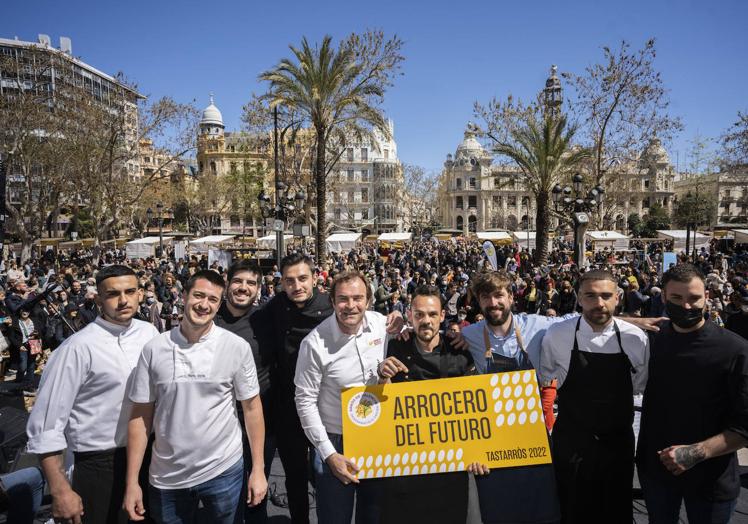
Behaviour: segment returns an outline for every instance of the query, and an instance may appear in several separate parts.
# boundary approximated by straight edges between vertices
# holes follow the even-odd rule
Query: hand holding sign
[[[404,364],[394,357],[387,357],[379,366],[379,373],[381,377],[386,379],[390,379],[396,375],[400,372],[407,373],[408,369]]]
[[[359,469],[354,462],[338,453],[334,453],[329,456],[325,460],[332,473],[344,484],[347,485],[351,483],[359,483],[359,480],[354,476],[358,473]]]

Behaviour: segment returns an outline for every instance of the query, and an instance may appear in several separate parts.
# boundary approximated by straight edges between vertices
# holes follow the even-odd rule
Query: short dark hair
[[[227,274],[227,281],[230,282],[237,273],[242,272],[249,272],[254,274],[261,278],[262,275],[261,270],[257,264],[248,259],[241,259],[234,262],[229,266]]]
[[[300,253],[292,253],[282,258],[280,265],[280,271],[282,275],[286,267],[288,267],[303,263],[307,264],[311,271],[313,275],[315,271],[315,265],[313,259],[307,255]]]
[[[411,298],[411,302],[414,302],[416,298],[420,296],[429,297],[435,297],[439,299],[440,305],[443,310],[444,306],[444,299],[438,287],[429,285],[421,285],[416,287],[413,293]]]
[[[201,270],[196,272],[187,282],[184,288],[184,293],[188,294],[195,285],[198,280],[203,279],[207,280],[211,283],[225,290],[226,284],[222,277],[217,272],[207,269],[209,270]]]
[[[98,290],[104,281],[110,278],[126,276],[134,276],[137,280],[137,276],[133,269],[124,265],[113,265],[102,268],[96,275],[96,286]]]
[[[333,280],[330,291],[331,298],[334,302],[335,298],[336,289],[339,284],[359,279],[364,283],[366,290],[367,304],[372,300],[373,294],[371,287],[368,280],[365,275],[365,274],[357,270],[347,270],[349,271],[344,271],[336,275]]]
[[[480,299],[481,295],[486,294],[490,295],[500,290],[505,290],[508,294],[512,295],[512,281],[508,274],[503,270],[497,271],[485,271],[478,273],[472,285],[472,292],[476,299]]]
[[[591,281],[599,281],[601,280],[613,282],[617,287],[618,281],[610,271],[602,269],[594,269],[581,274],[578,281],[577,286],[577,290],[581,289],[584,282]]]
[[[705,282],[705,278],[703,274],[697,267],[692,264],[686,263],[682,263],[673,266],[663,274],[662,281],[662,286],[663,290],[667,286],[668,282],[673,281],[683,283],[689,283],[692,279],[697,278],[703,282]]]

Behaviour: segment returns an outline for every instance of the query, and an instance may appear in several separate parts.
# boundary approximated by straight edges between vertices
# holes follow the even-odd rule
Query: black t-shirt
[[[748,340],[748,314],[740,312],[728,317],[727,321],[725,323],[725,327],[730,330],[744,338]]]
[[[740,488],[736,453],[729,454],[702,462],[679,476],[671,475],[660,462],[657,452],[673,445],[687,445],[697,443],[727,430],[733,431],[748,439],[748,341],[707,320],[704,327],[692,333],[676,333],[668,322],[652,338],[648,381],[644,395],[642,419],[637,452],[637,463],[639,470],[663,482],[671,483],[686,492],[697,494],[711,500],[723,501],[737,498]]]
[[[260,309],[253,305],[245,314],[239,317],[233,316],[224,302],[221,306],[215,318],[215,324],[237,335],[249,343],[251,347],[256,369],[261,395],[263,395],[270,390],[270,376],[271,370],[274,364],[272,351],[260,347],[250,321],[250,316]]]
[[[440,344],[431,352],[425,352],[416,347],[415,336],[411,336],[409,340],[405,341],[393,339],[388,343],[387,356],[393,356],[402,362],[408,369],[408,374],[401,372],[391,379],[393,383],[409,381],[425,380],[442,378],[442,365],[444,369],[444,378],[458,377],[475,374],[475,367],[471,354],[467,351],[463,351],[455,348],[448,343],[442,334]]]

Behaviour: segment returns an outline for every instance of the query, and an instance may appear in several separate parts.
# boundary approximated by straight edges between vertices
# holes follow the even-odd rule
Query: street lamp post
[[[287,186],[279,180],[276,184],[275,199],[275,203],[273,206],[271,197],[262,190],[258,196],[262,215],[264,219],[273,218],[273,228],[276,233],[276,262],[279,269],[281,260],[285,251],[284,246],[284,233],[287,221],[292,218],[297,209],[303,209],[304,202],[306,197],[305,193],[301,190],[297,191],[294,195],[289,194]]]
[[[146,234],[150,234],[150,226],[153,215],[153,211],[149,206],[146,211],[147,220],[146,229]]]
[[[159,238],[159,257],[163,258],[164,254],[163,247],[163,210],[164,206],[162,202],[159,201],[156,205],[158,216]]]
[[[574,227],[574,260],[578,267],[583,267],[585,260],[585,242],[584,237],[589,221],[589,213],[601,205],[605,191],[601,185],[597,185],[589,190],[583,198],[583,177],[578,172],[572,176],[572,188],[567,186],[562,188],[558,183],[552,189],[552,198],[556,212],[563,212],[569,216]]]

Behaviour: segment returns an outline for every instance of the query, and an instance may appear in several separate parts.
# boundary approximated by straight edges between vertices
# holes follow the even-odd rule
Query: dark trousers
[[[74,453],[75,465],[73,472],[72,488],[82,499],[84,514],[82,520],[83,524],[119,524],[128,522],[127,513],[121,509],[124,496],[127,458],[126,453],[126,448],[117,448],[112,450]],[[148,469],[150,464],[151,440],[146,450],[139,476],[139,483],[143,490],[144,502],[147,511],[145,521],[140,522],[152,523],[150,516],[148,494]]]
[[[286,477],[285,484],[289,510],[293,524],[309,524],[309,504],[308,493],[309,471],[309,451],[310,445],[300,424],[293,399],[278,404],[278,408],[274,414],[274,418],[276,430],[276,444]]]
[[[261,503],[256,506],[250,507],[247,502],[248,476],[252,469],[252,464],[251,451],[246,435],[243,440],[244,446],[243,458],[244,460],[244,471],[242,487],[239,503],[240,511],[237,511],[235,524],[263,524],[268,521],[267,506],[269,496],[266,496]],[[271,432],[266,432],[264,448],[265,476],[269,481],[271,467],[276,447],[275,437]],[[266,423],[266,430],[269,428]]]
[[[724,501],[712,501],[702,496],[686,493],[674,483],[661,481],[649,476],[645,472],[639,471],[639,479],[642,487],[650,524],[675,524],[679,522],[681,503],[684,503],[689,524],[728,524],[737,504],[736,499]]]

